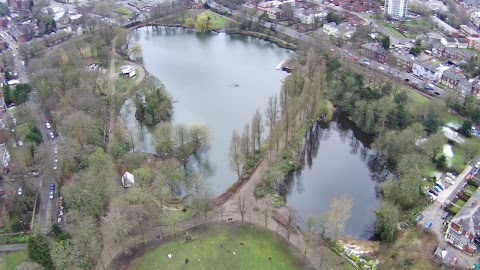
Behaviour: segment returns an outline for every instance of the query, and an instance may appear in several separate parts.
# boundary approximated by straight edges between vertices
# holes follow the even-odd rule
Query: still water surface
[[[203,151],[200,157],[204,174],[212,185],[216,194],[220,194],[236,181],[236,175],[229,167],[228,150],[233,129],[242,130],[245,123],[249,122],[258,107],[263,114],[267,104],[268,97],[279,93],[283,79],[287,74],[274,69],[280,62],[291,56],[291,52],[255,38],[243,37],[234,37],[223,34],[205,34],[199,35],[181,30],[168,32],[149,27],[138,29],[133,37],[143,46],[144,64],[148,72],[162,81],[175,101],[173,123],[203,123],[207,125],[212,136],[209,149]],[[377,198],[375,189],[379,172],[375,162],[371,161],[374,156],[369,147],[370,139],[353,126],[346,118],[337,113],[334,121],[328,125],[320,124],[313,127],[309,133],[304,150],[304,166],[292,176],[286,196],[287,204],[297,209],[304,219],[310,215],[320,215],[328,209],[329,200],[334,196],[346,193],[352,196],[354,205],[351,218],[347,222],[346,231],[349,235],[368,237],[372,233],[365,233],[367,228],[371,229],[374,219],[374,210],[377,206]],[[121,111],[125,124],[133,133],[136,142],[135,148],[145,152],[154,152],[153,128],[141,128],[134,116],[134,107],[131,100],[127,100]]]

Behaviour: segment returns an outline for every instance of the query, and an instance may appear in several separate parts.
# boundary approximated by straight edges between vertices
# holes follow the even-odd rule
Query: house
[[[456,40],[457,44],[457,48],[468,48],[469,43],[468,39],[464,38],[457,38]]]
[[[440,41],[441,44],[446,47],[453,48],[457,47],[457,40],[454,38],[453,38],[443,37],[445,38],[441,38]]]
[[[438,27],[443,31],[449,35],[454,38],[459,36],[459,30],[451,26],[437,17],[435,16],[430,16],[431,21]]]
[[[377,43],[367,43],[362,45],[361,46],[362,50],[367,57],[376,61],[380,63],[385,63],[386,61],[387,55],[387,51]]]
[[[468,37],[466,38],[468,41],[468,48],[474,49],[476,51],[480,51],[480,37]]]
[[[294,17],[299,19],[302,24],[314,24],[315,22],[315,18],[317,18],[317,20],[322,20],[327,16],[327,12],[326,11],[318,10],[314,10],[310,9],[306,10],[302,8],[300,9],[296,9],[294,13]]]
[[[464,97],[471,93],[473,86],[473,82],[465,78],[459,81],[456,88],[453,89],[462,97]]]
[[[58,44],[62,43],[69,39],[71,35],[66,31],[62,30],[52,33],[44,37],[45,44],[47,47],[51,47]]]
[[[472,256],[478,249],[476,242],[478,241],[478,236],[480,232],[480,192],[478,189],[468,200],[465,204],[452,219],[448,224],[444,238],[449,243],[455,247]]]
[[[267,14],[270,19],[275,20],[279,19],[281,18],[282,10],[276,7],[271,7],[273,8],[267,8],[265,13]]]
[[[463,74],[457,73],[450,71],[446,71],[448,72],[443,73],[441,77],[440,82],[450,88],[455,89],[461,80],[465,78],[465,77]]]
[[[324,29],[322,30],[328,35],[336,37],[334,38],[345,39],[349,39],[352,37],[356,30],[357,29],[351,26],[347,23],[342,23],[338,25],[334,22],[332,22],[324,25]]]
[[[125,189],[126,188],[134,186],[135,183],[133,174],[129,173],[130,172],[125,172],[122,177],[121,180],[122,185]]]
[[[411,71],[413,66],[414,59],[415,59],[414,55],[410,54],[400,54],[396,53],[391,55],[396,59],[396,65],[402,69],[406,71]]]
[[[435,81],[439,81],[445,71],[451,68],[450,66],[444,66],[439,63],[435,61],[422,62],[416,61],[413,64],[412,71],[415,75],[427,78],[430,80]]]
[[[466,25],[460,25],[460,31],[466,35],[468,37],[479,37],[479,34],[476,30],[471,28]]]

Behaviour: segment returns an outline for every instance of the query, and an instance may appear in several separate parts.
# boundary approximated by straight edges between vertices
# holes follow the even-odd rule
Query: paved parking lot
[[[445,221],[441,217],[444,212],[443,208],[447,202],[455,197],[457,193],[463,186],[466,181],[465,178],[467,174],[471,171],[475,162],[473,162],[467,166],[462,173],[457,176],[455,183],[440,193],[436,201],[435,201],[422,211],[423,219],[419,222],[419,226],[423,229],[426,224],[430,221],[432,221],[432,225],[429,230],[435,234],[439,241],[439,246],[445,250],[447,250],[447,254],[442,263],[449,263],[454,257],[458,257],[457,266],[464,268],[469,268],[478,262],[478,256],[470,256],[446,242],[444,238]]]

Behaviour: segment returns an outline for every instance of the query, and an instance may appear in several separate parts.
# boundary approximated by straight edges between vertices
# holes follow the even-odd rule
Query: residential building
[[[479,33],[474,29],[471,28],[466,25],[461,25],[460,27],[460,31],[466,35],[468,37],[479,37]]]
[[[356,28],[351,26],[347,23],[342,23],[338,25],[334,22],[332,22],[324,25],[323,31],[328,35],[333,36],[336,38],[341,39],[349,39],[352,37],[356,30]]]
[[[69,39],[70,38],[70,34],[63,30],[61,30],[54,33],[52,33],[48,35],[44,36],[44,40],[47,47],[50,47],[61,43]]]
[[[317,20],[322,21],[327,15],[327,11],[325,10],[314,10],[310,9],[306,10],[302,8],[300,9],[296,9],[294,13],[294,17],[299,19],[302,24],[314,24],[315,22],[315,18],[317,18]]]
[[[445,46],[451,48],[457,47],[457,42],[455,38],[454,38],[445,37],[440,39],[440,43]]]
[[[384,13],[392,18],[402,20],[407,15],[408,1],[409,0],[385,0],[385,4]]]
[[[475,50],[476,51],[480,51],[480,37],[467,37],[468,43],[469,41],[468,47]]]
[[[458,85],[461,80],[465,78],[466,77],[462,74],[457,72],[448,71],[444,73],[443,73],[441,78],[440,81],[440,82],[448,87],[453,89],[457,88]]]
[[[435,16],[430,16],[431,21],[438,27],[452,37],[459,37],[459,30],[451,26],[437,17]]]
[[[407,71],[411,71],[413,66],[414,59],[415,59],[414,55],[410,54],[400,54],[396,53],[391,55],[396,59],[396,65],[402,70]]]
[[[367,43],[362,45],[361,46],[362,50],[366,56],[370,59],[374,59],[376,61],[380,63],[385,63],[386,61],[387,55],[387,51],[377,43]]]
[[[275,20],[280,19],[281,17],[282,12],[280,8],[274,7],[270,8],[268,8],[266,9],[266,13],[270,19]]]
[[[439,63],[440,62],[433,61],[423,62],[415,61],[412,67],[412,71],[415,75],[427,78],[430,80],[434,81],[438,81],[442,78],[443,73],[451,68],[450,66],[444,66]]]
[[[478,249],[476,242],[478,241],[478,236],[480,232],[480,192],[478,189],[468,200],[465,204],[452,219],[448,224],[445,235],[445,240],[457,248],[470,255],[473,255]]]
[[[453,89],[462,97],[464,97],[471,93],[473,86],[473,82],[465,78],[459,81],[456,88]]]

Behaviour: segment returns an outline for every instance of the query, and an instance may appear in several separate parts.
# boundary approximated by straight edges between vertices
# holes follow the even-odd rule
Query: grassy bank
[[[251,228],[246,225],[231,224],[218,229],[203,233],[191,234],[192,240],[187,242],[183,239],[170,242],[136,260],[129,269],[231,269],[303,269],[303,265],[301,261],[292,255],[293,251],[290,249],[289,245],[273,234],[265,231],[259,228]],[[174,255],[170,260],[168,254]]]
[[[27,251],[21,251],[17,252],[14,252],[6,254],[2,254],[0,255],[0,259],[4,260],[6,264],[6,269],[4,270],[15,270],[15,268],[23,262],[28,261],[28,256]]]

